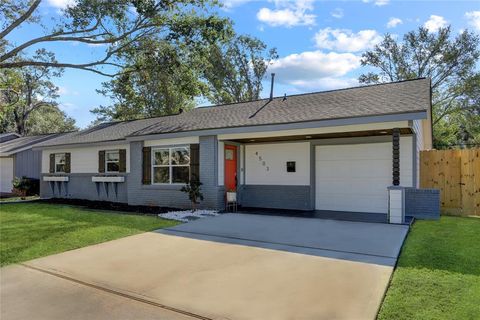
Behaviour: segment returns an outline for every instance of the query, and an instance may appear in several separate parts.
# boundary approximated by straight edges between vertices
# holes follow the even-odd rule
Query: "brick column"
[[[392,160],[392,182],[393,186],[399,186],[400,184],[400,129],[396,128],[393,129],[392,138],[393,157]]]

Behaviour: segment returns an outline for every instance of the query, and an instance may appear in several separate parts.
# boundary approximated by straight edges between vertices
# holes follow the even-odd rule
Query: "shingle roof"
[[[20,137],[20,135],[16,133],[12,132],[6,132],[8,133],[4,133],[0,134],[0,143],[3,142],[10,140],[15,139],[19,137]]]
[[[64,135],[64,133],[56,133],[52,134],[48,134],[28,136],[20,137],[0,143],[0,156],[10,156],[20,151],[31,148],[42,142]]]
[[[70,134],[47,142],[41,145],[54,145],[108,141],[124,139],[129,136],[137,136],[188,131],[274,124],[281,124],[347,118],[416,112],[426,111],[430,104],[430,79],[421,79],[321,92],[287,96],[286,99],[279,97],[275,98],[271,101],[264,99],[248,102],[199,108],[176,115],[130,121],[106,123],[93,128]]]

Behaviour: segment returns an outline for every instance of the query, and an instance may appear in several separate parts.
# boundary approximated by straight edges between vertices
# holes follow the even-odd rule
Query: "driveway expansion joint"
[[[129,294],[116,290],[104,287],[91,283],[79,280],[65,275],[26,264],[27,263],[19,263],[20,266],[53,276],[69,281],[85,286],[108,293],[125,298],[133,300],[153,306],[174,312],[188,316],[198,319],[205,320],[216,320],[211,318],[200,315],[176,308],[174,307],[168,306],[152,300],[134,295]]]

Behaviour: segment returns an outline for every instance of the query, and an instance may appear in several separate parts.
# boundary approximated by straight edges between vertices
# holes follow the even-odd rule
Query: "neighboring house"
[[[419,186],[419,150],[432,148],[431,105],[430,79],[415,80],[274,98],[242,103],[199,108],[176,115],[130,121],[107,123],[85,130],[64,135],[41,144],[36,148],[42,151],[42,171],[41,196],[122,202],[132,205],[190,207],[188,196],[179,190],[194,175],[200,177],[204,198],[201,207],[224,208],[225,190],[237,190],[240,204],[246,207],[256,207],[304,210],[324,210],[387,213],[389,206],[387,188],[393,184],[410,187]]]
[[[0,143],[5,142],[10,140],[15,139],[20,137],[20,135],[16,133],[3,133],[1,134],[0,135]]]
[[[22,137],[15,133],[6,133],[0,135],[0,193],[11,193],[13,187],[12,184],[13,177],[25,177],[39,179],[41,170],[41,151],[33,151],[32,148],[42,142],[61,136],[63,134],[52,134],[28,136]]]

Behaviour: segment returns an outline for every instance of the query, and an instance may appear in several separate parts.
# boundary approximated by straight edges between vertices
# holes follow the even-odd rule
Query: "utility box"
[[[389,223],[396,224],[401,224],[405,223],[405,188],[398,186],[388,186],[389,200],[389,208],[388,215]]]

